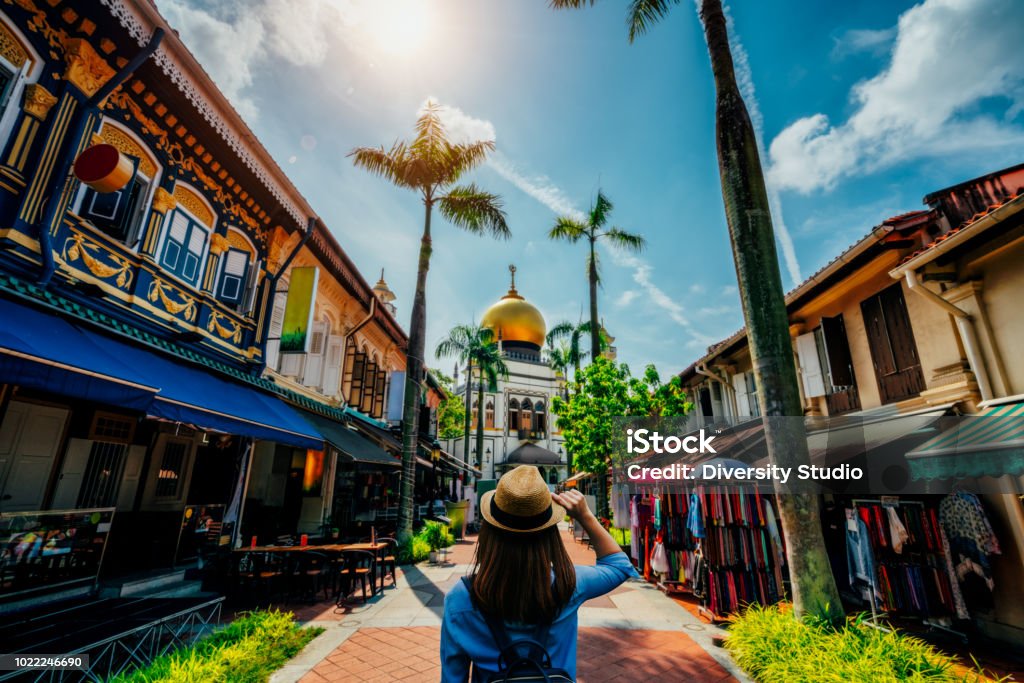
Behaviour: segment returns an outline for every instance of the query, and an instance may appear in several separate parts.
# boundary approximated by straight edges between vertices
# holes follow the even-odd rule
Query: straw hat
[[[486,492],[482,497],[480,503],[480,511],[485,520],[491,525],[507,531],[525,533],[540,531],[553,525],[564,518],[565,510],[559,505],[552,502],[551,494],[537,467],[530,465],[520,465],[500,478],[495,490]]]

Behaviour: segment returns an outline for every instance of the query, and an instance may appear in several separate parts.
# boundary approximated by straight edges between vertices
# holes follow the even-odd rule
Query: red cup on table
[[[308,544],[308,535],[303,533],[300,537],[300,547],[306,547]]]
[[[255,535],[251,537],[251,548],[255,548],[257,545],[257,535],[256,537]]]

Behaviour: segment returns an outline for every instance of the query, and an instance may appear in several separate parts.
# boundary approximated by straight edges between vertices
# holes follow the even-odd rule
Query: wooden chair
[[[369,584],[371,597],[373,595],[375,583],[374,576],[376,565],[376,557],[373,552],[357,550],[342,551],[342,568],[339,575],[341,589],[338,596],[338,605],[341,606],[344,599],[350,593],[355,593],[356,581],[360,584],[362,591],[362,600],[365,604],[368,598],[366,590]]]
[[[390,574],[392,581],[392,586],[397,588],[397,564],[398,544],[396,539],[392,537],[377,538],[377,542],[384,544],[384,547],[378,551],[378,559],[379,575],[381,588],[383,591],[385,578]]]
[[[308,598],[311,602],[315,602],[317,594],[322,591],[326,601],[330,585],[332,562],[326,554],[310,551],[296,553],[290,575],[293,590],[299,598]]]
[[[275,593],[280,591],[282,582],[286,575],[286,570],[283,557],[276,553],[243,553],[237,562],[236,576],[240,593],[248,595],[247,589],[251,589],[257,595],[262,594],[267,604],[271,603]]]

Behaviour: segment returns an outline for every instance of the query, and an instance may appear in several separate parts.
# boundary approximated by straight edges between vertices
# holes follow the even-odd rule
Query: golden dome
[[[482,318],[481,325],[493,330],[497,338],[504,342],[524,342],[541,347],[545,344],[546,324],[539,310],[519,295],[515,287],[514,277],[515,269],[510,267],[512,274],[512,283],[508,292],[485,312]]]

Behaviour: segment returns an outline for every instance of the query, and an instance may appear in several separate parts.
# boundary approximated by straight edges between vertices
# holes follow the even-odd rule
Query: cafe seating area
[[[339,607],[364,603],[383,592],[387,586],[397,585],[397,541],[392,537],[377,537],[375,533],[369,538],[347,543],[310,543],[307,538],[295,544],[286,539],[272,545],[250,545],[235,549],[223,555],[207,569],[207,578],[226,595],[230,604],[239,607],[259,607],[281,603],[301,603],[309,604],[331,600]]]

